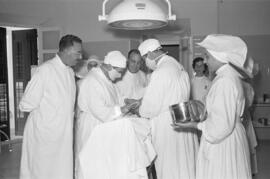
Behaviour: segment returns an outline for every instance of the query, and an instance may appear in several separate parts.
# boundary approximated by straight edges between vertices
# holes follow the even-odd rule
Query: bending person
[[[79,84],[78,101],[78,108],[79,112],[77,121],[76,142],[76,170],[76,176],[80,176],[80,167],[78,161],[78,156],[81,150],[82,150],[92,131],[97,125],[107,122],[111,121],[123,114],[129,111],[130,106],[126,106],[120,107],[118,95],[114,85],[116,81],[121,79],[125,71],[126,65],[126,59],[121,52],[117,51],[110,51],[104,59],[104,63],[99,66],[101,67],[94,68],[83,78]]]

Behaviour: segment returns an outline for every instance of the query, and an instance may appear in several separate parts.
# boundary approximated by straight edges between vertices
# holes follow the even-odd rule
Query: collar
[[[95,69],[91,69],[94,70],[95,70],[100,77],[105,81],[110,84],[113,84],[111,80],[110,81],[104,73],[103,70],[99,67]]]
[[[207,76],[202,75],[204,76],[194,76],[194,78],[198,79],[202,79],[206,77]]]
[[[55,59],[56,63],[62,68],[68,68],[66,67],[71,68],[69,67],[63,63],[61,59],[58,55],[59,54],[56,54]]]
[[[163,53],[165,54],[162,54],[157,64],[158,67],[166,58],[167,56],[167,53]]]
[[[138,72],[134,73],[132,73],[128,70],[127,69],[126,74],[128,74],[130,76],[135,76],[141,71],[139,70]]]
[[[225,64],[216,71],[217,76],[226,76],[224,75],[229,76],[236,76],[241,78],[242,77],[241,74],[240,74],[232,67],[228,64]]]

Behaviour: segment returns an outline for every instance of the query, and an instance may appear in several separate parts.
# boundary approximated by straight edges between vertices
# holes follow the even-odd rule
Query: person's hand
[[[204,121],[206,118],[206,112],[205,107],[203,103],[197,100],[192,100],[189,102],[190,106],[189,104],[189,109],[190,113],[191,121],[199,122],[200,121]]]
[[[130,111],[131,113],[136,115],[140,117],[139,110],[139,106],[137,107],[134,109],[133,109]]]
[[[133,101],[135,102],[131,103],[125,105],[121,107],[121,110],[122,114],[126,114],[131,111],[134,110],[139,107],[140,103],[139,101]]]
[[[191,122],[179,123],[175,124],[171,124],[171,125],[174,129],[187,128],[192,128],[197,129],[198,122],[189,121]]]
[[[123,114],[127,114],[129,111],[128,105],[125,105],[120,108],[121,110],[122,115]]]
[[[135,102],[136,100],[137,99],[125,98],[124,100],[125,104],[130,104]]]
[[[124,101],[126,105],[131,105],[133,110],[134,109],[135,109],[139,107],[141,103],[141,99],[130,99],[126,98]]]

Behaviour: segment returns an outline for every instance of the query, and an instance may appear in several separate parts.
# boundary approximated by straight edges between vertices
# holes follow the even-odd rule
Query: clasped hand
[[[141,99],[135,100],[137,99],[129,99],[127,98],[124,100],[125,104],[125,105],[121,107],[121,110],[123,114],[126,114],[130,112],[132,113],[136,113],[136,110],[137,112],[141,103]]]

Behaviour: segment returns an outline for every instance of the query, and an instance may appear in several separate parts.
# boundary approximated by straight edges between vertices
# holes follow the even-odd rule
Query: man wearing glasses
[[[103,63],[97,68],[93,68],[80,83],[79,87],[78,96],[78,106],[79,110],[78,119],[78,126],[76,146],[77,150],[76,154],[77,162],[76,171],[75,175],[80,178],[81,174],[81,167],[79,166],[78,157],[89,137],[96,126],[106,122],[112,121],[118,117],[122,114],[126,114],[132,107],[133,105],[131,104],[120,107],[120,105],[117,91],[114,84],[116,81],[121,80],[125,72],[126,68],[126,57],[119,51],[111,51],[106,55]]]

